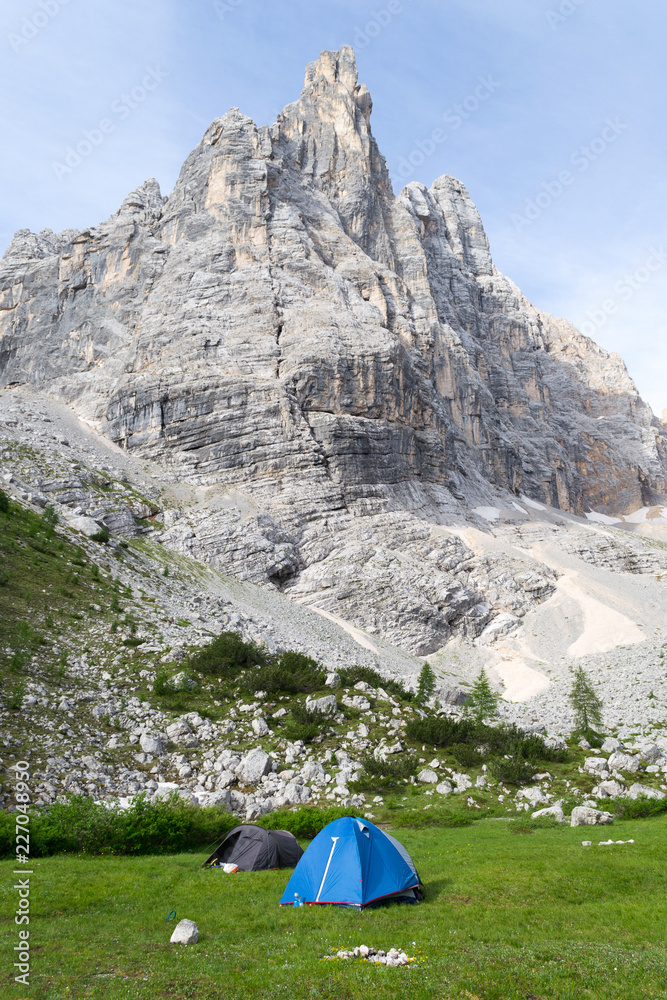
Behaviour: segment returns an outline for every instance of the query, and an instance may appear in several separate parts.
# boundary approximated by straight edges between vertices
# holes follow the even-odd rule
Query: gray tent
[[[269,869],[295,867],[304,852],[292,834],[281,830],[268,830],[254,825],[241,825],[231,830],[201,867],[218,867],[227,863],[236,864],[241,871],[251,871]]]

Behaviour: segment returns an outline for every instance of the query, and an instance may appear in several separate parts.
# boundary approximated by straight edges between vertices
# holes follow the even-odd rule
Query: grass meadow
[[[13,982],[12,950],[17,938],[13,917],[16,897],[12,862],[0,862],[2,900],[0,994],[8,998],[164,998],[190,1000],[258,998],[350,1000],[394,998],[409,1000],[547,1000],[667,998],[667,817],[617,822],[610,828],[540,827],[520,820],[481,820],[468,828],[393,829],[411,852],[427,890],[421,905],[390,905],[362,912],[334,907],[278,907],[289,870],[229,875],[199,868],[204,853],[133,857],[58,855],[33,861],[31,904],[31,985],[28,990]],[[388,968],[355,961],[322,961],[326,953],[364,943],[377,948],[401,947],[417,960],[406,968]],[[196,921],[201,935],[196,946],[171,946],[168,940],[175,923],[165,920],[170,911]],[[610,837],[635,844],[597,846]],[[592,839],[593,847],[582,848],[582,839]]]

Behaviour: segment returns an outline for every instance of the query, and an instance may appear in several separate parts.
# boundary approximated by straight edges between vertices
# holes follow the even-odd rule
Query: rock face
[[[502,608],[510,624],[553,592],[554,575],[475,556],[459,537],[440,537],[435,530],[510,492],[571,512],[628,510],[662,501],[667,494],[666,432],[640,398],[619,357],[605,353],[570,324],[536,310],[494,267],[481,220],[464,186],[450,175],[393,193],[387,169],[370,130],[371,96],[358,82],[353,52],[345,47],[308,66],[302,97],[286,107],[271,127],[259,127],[235,108],[213,122],[186,161],[171,196],[163,198],[154,179],[138,187],[107,222],[83,231],[17,233],[0,265],[0,385],[33,382],[67,404],[116,444],[226,498],[200,518],[196,532],[185,521],[165,522],[164,543],[254,582],[275,584],[300,600],[336,611],[418,653],[436,650],[454,633],[477,637]],[[364,615],[345,609],[354,591],[364,594]]]

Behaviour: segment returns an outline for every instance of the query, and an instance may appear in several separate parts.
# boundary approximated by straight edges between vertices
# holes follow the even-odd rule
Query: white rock
[[[191,944],[198,942],[199,933],[197,926],[194,921],[187,919],[182,919],[175,927],[170,939],[170,943]]]
[[[663,750],[655,743],[651,743],[643,746],[639,754],[641,761],[649,765],[654,765],[662,762],[664,758]]]
[[[140,738],[139,742],[143,752],[152,755],[159,756],[164,753],[164,746],[161,740],[157,737],[144,733]]]
[[[570,823],[572,827],[587,825],[592,825],[609,824],[613,822],[613,814],[598,810],[594,808],[586,806],[577,806],[573,808],[570,819]]]
[[[252,720],[252,728],[256,736],[263,737],[269,734],[269,727],[265,718],[259,717]]]
[[[619,740],[614,737],[609,736],[602,742],[601,750],[605,753],[610,754],[623,748],[623,744]]]
[[[562,800],[558,800],[560,801],[549,807],[538,810],[532,813],[532,818],[547,817],[553,817],[557,822],[561,823],[565,822],[565,818],[562,807]]]
[[[343,696],[342,701],[343,705],[362,711],[370,710],[370,703],[367,698],[361,695],[356,695],[354,696]]]
[[[539,786],[533,786],[526,788],[522,788],[517,792],[516,797],[517,800],[524,799],[534,808],[535,806],[551,802],[550,797],[543,792]]]
[[[639,783],[635,783],[630,786],[627,794],[630,799],[637,799],[641,797],[645,797],[651,799],[664,799],[666,796],[665,792],[659,790]]]
[[[326,686],[334,689],[340,687],[341,681],[340,675],[337,672],[333,671],[327,674],[325,682]]]
[[[316,699],[307,698],[305,704],[307,709],[311,711],[316,711],[328,716],[335,714],[338,708],[336,696],[333,694]]]
[[[639,772],[641,763],[639,757],[616,751],[609,758],[607,763],[610,771],[616,770],[634,773]]]
[[[417,779],[419,782],[431,784],[437,784],[439,780],[438,774],[431,769],[425,768],[417,774]]]
[[[587,757],[584,763],[584,770],[589,773],[594,774],[598,774],[602,772],[608,771],[608,762],[606,758],[602,757]]]
[[[262,777],[272,771],[272,766],[273,762],[270,756],[264,752],[261,748],[256,748],[248,753],[240,762],[236,769],[236,774],[240,782],[247,785],[258,784]]]
[[[67,522],[70,527],[90,537],[98,533],[102,528],[101,524],[89,517],[83,515],[69,518]]]
[[[626,786],[622,783],[614,779],[600,782],[598,786],[593,789],[593,793],[599,798],[607,798],[605,797],[615,798],[620,796],[626,791]]]
[[[442,795],[446,795],[452,793],[452,784],[448,781],[441,781],[436,787],[436,792]]]
[[[193,733],[190,727],[183,719],[178,719],[171,723],[166,730],[168,736],[171,740],[175,740]]]

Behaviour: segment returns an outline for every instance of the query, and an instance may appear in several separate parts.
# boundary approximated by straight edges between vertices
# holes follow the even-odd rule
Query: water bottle
[[[294,895],[294,904],[293,904],[295,907],[303,905],[303,901],[299,894],[295,892]]]

